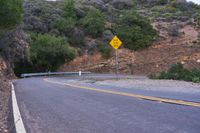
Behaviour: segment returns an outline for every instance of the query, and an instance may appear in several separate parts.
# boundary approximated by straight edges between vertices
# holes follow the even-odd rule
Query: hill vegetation
[[[32,68],[32,72],[39,71],[55,71],[57,67],[53,68],[48,65],[41,64],[43,62],[49,62],[48,60],[49,54],[44,54],[40,53],[42,48],[45,46],[50,48],[52,46],[52,50],[56,50],[52,44],[51,46],[52,39],[54,39],[56,45],[57,38],[66,38],[66,43],[78,50],[79,55],[80,54],[85,52],[85,50],[92,51],[92,53],[101,52],[103,57],[108,58],[111,56],[111,49],[108,44],[111,38],[115,33],[118,34],[125,43],[125,47],[134,50],[142,49],[149,46],[152,42],[156,40],[158,36],[156,32],[153,28],[148,18],[142,16],[137,13],[135,8],[125,10],[116,14],[122,16],[115,21],[109,19],[110,16],[107,11],[103,11],[95,6],[84,6],[84,3],[81,7],[73,0],[65,0],[64,3],[60,2],[51,2],[35,0],[25,1],[24,29],[28,35],[36,35],[34,40],[30,36],[30,49],[27,55],[27,59],[16,63],[16,68],[17,68],[18,64],[26,66],[27,65],[34,64],[29,68]],[[50,59],[56,60],[58,56],[66,57],[65,61],[71,61],[75,56],[73,49],[67,49],[67,55],[74,55],[72,56],[63,56],[62,52],[56,53],[61,55],[54,56]],[[41,43],[45,43],[44,46],[39,42],[36,41],[41,39],[40,36],[50,37]],[[40,54],[40,58],[34,58],[30,55],[34,55],[36,53]],[[90,41],[89,43],[88,40],[95,40],[92,45]],[[15,69],[17,74],[23,72],[18,72],[20,69]],[[60,65],[65,62],[60,62],[55,64]],[[48,67],[46,69],[42,68],[41,65],[44,67]],[[108,22],[112,25],[107,26]],[[106,32],[110,34],[103,34]],[[40,67],[36,65],[40,64]],[[50,51],[53,53],[54,51]],[[36,63],[36,59],[38,60]]]
[[[149,76],[154,79],[165,79],[180,80],[189,81],[197,83],[200,83],[200,70],[196,69],[191,70],[185,69],[183,65],[181,63],[177,63],[177,64],[172,65],[170,69],[169,70],[165,72],[161,72],[159,75],[155,76],[156,75],[152,76],[153,75]]]
[[[129,49],[133,50],[137,50],[145,48],[149,46],[152,42],[156,40],[157,36],[156,29],[155,31],[151,25],[150,24],[150,20],[149,22],[148,18],[138,15],[135,10],[131,10],[129,11],[125,11],[122,16],[123,17],[120,17],[116,25],[116,32],[118,36],[122,39],[125,45],[124,46]]]
[[[11,0],[8,0],[4,1],[0,1],[1,8],[0,11],[0,30],[4,30],[16,28],[14,27],[21,22],[22,18],[23,9],[22,8],[22,2],[24,1],[20,0],[14,0],[16,1]]]
[[[177,0],[168,0],[170,1],[164,0],[166,1],[161,0],[159,1],[152,6],[154,7],[151,7],[151,11],[155,18],[156,16],[156,18],[161,17],[166,18],[170,20],[177,19],[183,19],[183,15],[185,17],[191,17],[191,15],[193,15],[195,16],[198,11],[199,11],[200,7],[197,5],[191,2],[187,2],[183,0],[182,2]]]
[[[36,72],[47,71],[45,72],[52,71],[56,71],[58,67],[64,63],[69,60],[72,60],[75,56],[75,52],[71,47],[70,49],[69,45],[64,37],[56,37],[52,35],[46,34],[32,34],[31,37],[30,56],[29,57],[30,62],[26,62],[26,65],[16,63],[15,70],[17,72]],[[18,75],[21,73],[15,73]]]
[[[32,72],[55,71],[61,64],[69,62],[75,58],[84,54],[88,54],[92,55],[98,52],[101,52],[103,58],[108,59],[112,56],[112,49],[109,45],[109,42],[115,34],[119,36],[119,37],[124,43],[123,47],[133,51],[142,50],[150,46],[155,42],[161,40],[159,29],[156,30],[152,23],[159,21],[167,22],[174,21],[184,21],[194,17],[195,22],[199,25],[200,18],[199,15],[200,7],[193,3],[189,3],[182,0],[127,0],[123,1],[119,0],[113,0],[109,1],[103,0],[96,1],[78,0],[67,0],[56,2],[52,2],[37,0],[24,1],[24,17],[22,27],[26,34],[27,40],[26,40],[29,45],[24,55],[24,58],[15,62],[15,72],[18,74],[26,72]],[[22,12],[22,0],[17,0],[15,5],[9,6],[9,1],[1,2],[4,7],[10,6],[7,8],[2,8],[2,12],[5,16],[5,12],[9,12],[14,11],[12,20],[4,19],[1,17],[0,27],[9,28],[18,24],[22,18],[21,14]],[[172,25],[172,27],[169,31],[171,36],[177,37],[180,36],[178,23],[177,25]],[[22,68],[20,70],[20,66],[29,66],[29,70]],[[59,47],[66,50],[56,51]],[[53,54],[50,61],[48,59],[51,54]],[[49,48],[44,52],[45,47]]]
[[[4,54],[5,47],[8,47],[8,44],[3,41],[6,33],[14,30],[18,24],[20,24],[22,20],[22,15],[23,11],[22,6],[22,0],[1,0],[0,3],[0,132],[2,133],[13,132],[12,130],[11,132],[13,126],[10,117],[10,111],[11,113],[10,106],[10,99],[11,94],[10,83],[9,77],[10,79],[12,76],[12,71],[7,59],[5,55]]]

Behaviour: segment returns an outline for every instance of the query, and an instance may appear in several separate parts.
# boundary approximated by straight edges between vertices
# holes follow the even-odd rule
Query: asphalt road
[[[86,89],[47,82],[42,78],[30,78],[14,81],[17,99],[22,117],[24,122],[27,133],[200,133],[200,108],[198,107],[187,106],[144,100],[131,97],[106,93],[89,90]],[[50,78],[49,81],[64,82],[76,85],[76,84],[80,85],[77,78],[73,77],[65,78],[58,77],[56,78]],[[100,89],[109,89],[109,86],[96,86],[94,84],[91,86]],[[99,78],[112,78],[112,76],[96,76]],[[126,87],[119,91],[126,91]]]

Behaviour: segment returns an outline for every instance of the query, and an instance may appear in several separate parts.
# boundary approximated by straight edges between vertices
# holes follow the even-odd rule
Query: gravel
[[[142,79],[128,79],[114,80],[110,80],[98,81],[95,83],[102,85],[106,85],[118,87],[123,87],[131,89],[140,89],[153,91],[157,91],[174,92],[191,93],[200,93],[200,84],[193,83],[189,82],[180,81],[170,80],[153,80],[146,78]]]

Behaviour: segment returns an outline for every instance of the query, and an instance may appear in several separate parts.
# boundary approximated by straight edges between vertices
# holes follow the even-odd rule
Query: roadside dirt
[[[5,79],[7,78],[0,77],[0,133],[8,133],[9,131],[8,127],[9,123],[8,122],[10,110],[9,109],[9,100],[11,95],[10,90],[9,80]]]
[[[11,95],[11,87],[9,82],[12,80],[9,80],[14,78],[13,71],[12,72],[11,68],[7,62],[0,56],[0,133],[9,133],[11,129],[11,124],[13,128],[13,125],[11,123],[12,120],[11,115],[11,107],[10,109],[11,101],[10,102]]]

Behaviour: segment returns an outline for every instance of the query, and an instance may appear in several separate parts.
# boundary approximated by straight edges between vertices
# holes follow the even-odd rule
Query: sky
[[[200,0],[188,0],[186,1],[191,1],[195,3],[200,5]]]

